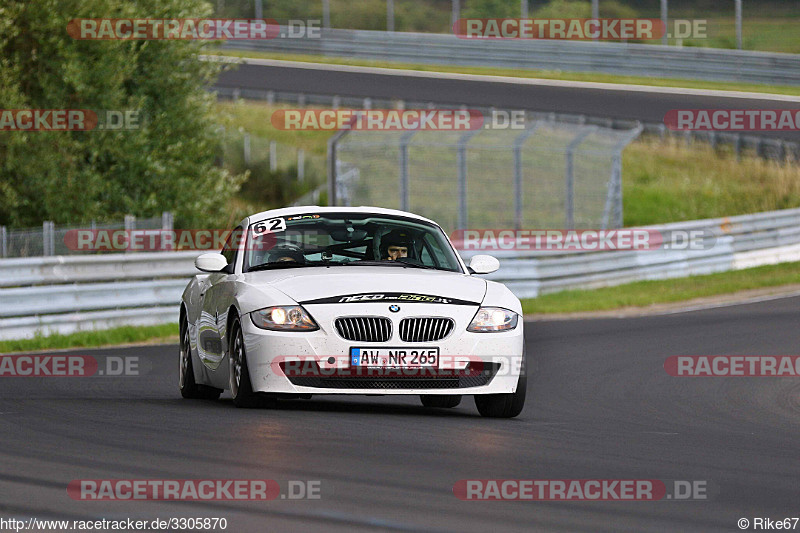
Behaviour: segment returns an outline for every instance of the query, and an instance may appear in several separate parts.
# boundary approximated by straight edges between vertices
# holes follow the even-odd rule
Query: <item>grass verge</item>
[[[800,96],[800,87],[736,82],[722,82],[684,79],[671,79],[637,76],[627,76],[597,73],[568,72],[548,70],[529,70],[494,67],[480,67],[416,64],[324,56],[226,50],[209,48],[208,53],[227,56],[321,63],[425,71],[540,79],[639,85],[677,88],[751,92]]]
[[[783,263],[715,274],[663,280],[637,282],[611,287],[589,290],[571,290],[548,294],[532,299],[522,300],[524,314],[545,314],[616,310],[624,308],[637,307],[643,308],[655,304],[680,302],[705,297],[734,293],[739,291],[794,284],[800,282],[798,271],[800,263]]]
[[[0,341],[0,353],[75,348],[100,347],[145,342],[178,342],[178,323],[149,326],[127,326],[105,330],[95,330],[78,332],[70,334],[58,334],[48,335],[40,334],[30,339],[10,340]]]

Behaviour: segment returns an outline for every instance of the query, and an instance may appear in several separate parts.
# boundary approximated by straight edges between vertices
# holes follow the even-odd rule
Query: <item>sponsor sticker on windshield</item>
[[[276,218],[259,222],[253,225],[252,230],[254,236],[258,236],[263,234],[281,232],[286,230],[286,221],[282,218]]]

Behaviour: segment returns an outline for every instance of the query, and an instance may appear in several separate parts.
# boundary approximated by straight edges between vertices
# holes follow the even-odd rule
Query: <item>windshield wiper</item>
[[[404,268],[409,267],[428,269],[437,269],[432,267],[421,264],[404,261],[402,260],[406,258],[399,258],[399,259],[390,261],[390,260],[379,261],[373,260],[358,260],[345,263],[349,265],[362,266],[399,266]]]
[[[247,272],[259,271],[266,270],[276,269],[295,268],[299,268],[303,267],[316,266],[305,263],[300,263],[292,261],[286,261],[280,262],[266,263],[255,265],[248,268]]]

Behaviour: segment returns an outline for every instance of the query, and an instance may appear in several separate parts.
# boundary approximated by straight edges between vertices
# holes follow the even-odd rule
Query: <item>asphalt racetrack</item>
[[[138,357],[140,376],[121,378],[0,378],[0,516],[5,518],[146,519],[177,517],[225,517],[230,531],[563,531],[738,531],[737,519],[760,517],[779,519],[799,516],[800,378],[684,378],[668,376],[662,365],[669,355],[797,355],[799,297],[773,301],[669,315],[638,318],[526,322],[528,356],[537,358],[525,409],[516,420],[481,419],[470,397],[455,409],[425,409],[415,397],[323,397],[282,402],[277,410],[237,410],[226,393],[219,401],[183,400],[178,393],[178,346],[152,346],[76,351],[102,359]],[[461,501],[453,495],[453,485],[460,479],[644,479],[705,481],[708,499],[685,501]],[[285,491],[289,481],[320,481],[320,499],[264,501],[127,501],[99,502],[71,500],[65,488],[72,479],[275,479]]]
[[[733,97],[721,91],[710,92],[673,89],[620,87],[606,84],[596,85],[579,83],[524,80],[509,83],[466,78],[452,78],[445,74],[431,72],[415,73],[392,72],[387,69],[358,68],[313,64],[309,67],[289,62],[262,60],[247,60],[253,63],[239,65],[222,73],[214,87],[281,91],[299,93],[397,99],[440,104],[484,106],[489,102],[498,109],[516,109],[592,116],[661,124],[667,111],[677,109],[798,109],[800,98],[765,94],[748,97]],[[800,131],[741,132],[799,142]]]

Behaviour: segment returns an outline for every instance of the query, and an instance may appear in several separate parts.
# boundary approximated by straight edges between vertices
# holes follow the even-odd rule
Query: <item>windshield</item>
[[[372,214],[343,212],[321,214],[311,213],[266,219],[250,225],[243,271],[293,267],[361,264],[428,268],[457,272],[462,272],[457,256],[439,226],[408,218]]]

